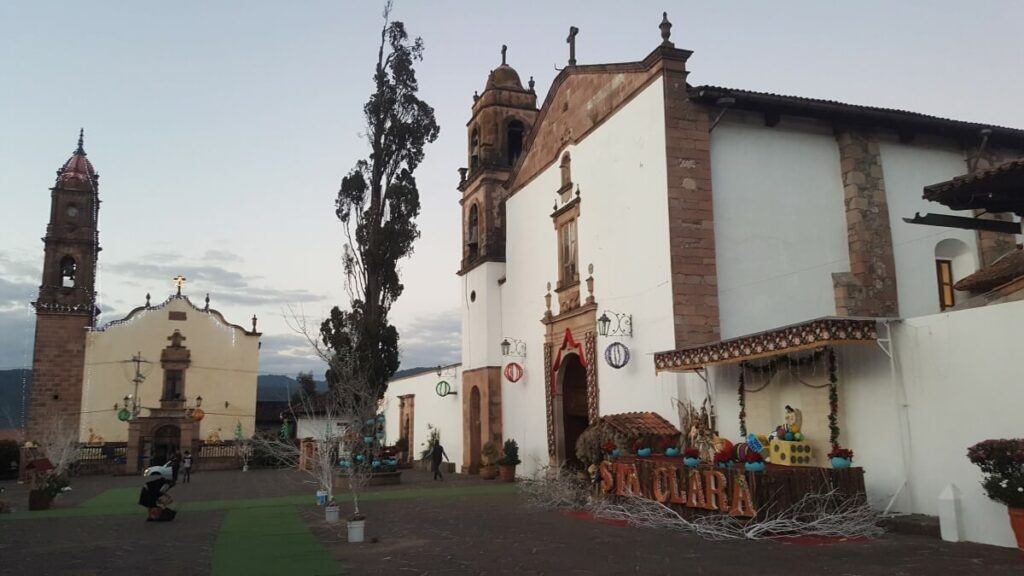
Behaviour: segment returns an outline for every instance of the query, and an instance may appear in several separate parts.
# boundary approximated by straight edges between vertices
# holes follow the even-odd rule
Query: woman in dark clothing
[[[139,502],[140,505],[147,508],[149,513],[146,521],[169,521],[174,519],[176,512],[167,507],[171,500],[167,492],[173,484],[158,473],[154,473],[143,487],[140,493]]]
[[[439,479],[443,481],[443,477],[441,473],[441,468],[442,458],[448,461],[448,457],[440,443],[436,442],[431,452],[431,461],[434,481]]]

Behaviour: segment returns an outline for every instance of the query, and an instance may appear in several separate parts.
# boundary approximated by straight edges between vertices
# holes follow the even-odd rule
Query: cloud
[[[259,372],[263,374],[278,374],[294,376],[299,372],[312,372],[317,379],[322,379],[326,368],[323,362],[313,354],[307,341],[303,337],[296,334],[277,334],[269,335],[265,334],[261,338],[261,344],[259,362]]]
[[[175,264],[170,262],[178,261],[180,257],[174,256],[173,260],[164,259],[165,263],[158,264],[143,262],[120,262],[101,265],[103,271],[126,277],[148,279],[165,282],[180,274],[186,278],[188,282],[198,282],[207,287],[213,301],[219,301],[231,304],[254,305],[283,305],[291,303],[312,302],[324,300],[325,296],[302,289],[286,290],[259,285],[259,277],[249,277],[223,267],[209,264],[203,265]],[[149,260],[158,255],[152,254],[143,259]]]
[[[212,261],[228,263],[239,263],[244,261],[240,255],[224,250],[211,249],[206,251],[202,257],[203,260],[208,261]]]
[[[461,321],[459,309],[451,310],[422,315],[413,320],[410,325],[404,327],[400,326],[400,365],[401,369],[428,366],[444,365],[459,362],[461,354]]]
[[[38,265],[5,251],[0,251],[0,369],[19,368],[31,366],[34,332],[35,316],[30,304],[37,296],[40,270]]]

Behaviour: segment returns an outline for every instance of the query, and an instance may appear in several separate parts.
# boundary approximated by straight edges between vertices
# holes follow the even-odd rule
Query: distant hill
[[[284,375],[259,375],[257,381],[257,402],[288,401],[291,397],[299,388],[299,386],[295,378]],[[317,381],[317,391],[323,391],[327,389],[326,382]]]
[[[33,372],[29,369],[15,369],[11,370],[0,370],[0,429],[7,428],[20,428],[24,426],[23,417],[23,392],[27,392],[31,384]]]

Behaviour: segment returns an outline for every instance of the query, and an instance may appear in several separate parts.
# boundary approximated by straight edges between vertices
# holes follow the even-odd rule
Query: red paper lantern
[[[519,363],[511,362],[504,367],[504,375],[507,380],[513,383],[518,382],[522,377],[524,373],[524,369]]]

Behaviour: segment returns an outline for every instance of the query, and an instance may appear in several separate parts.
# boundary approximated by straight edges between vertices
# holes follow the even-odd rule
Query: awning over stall
[[[877,340],[877,318],[826,317],[726,340],[675,350],[655,353],[654,361],[657,372],[681,372],[697,370],[707,366],[736,363],[761,358],[844,343],[869,343]]]

